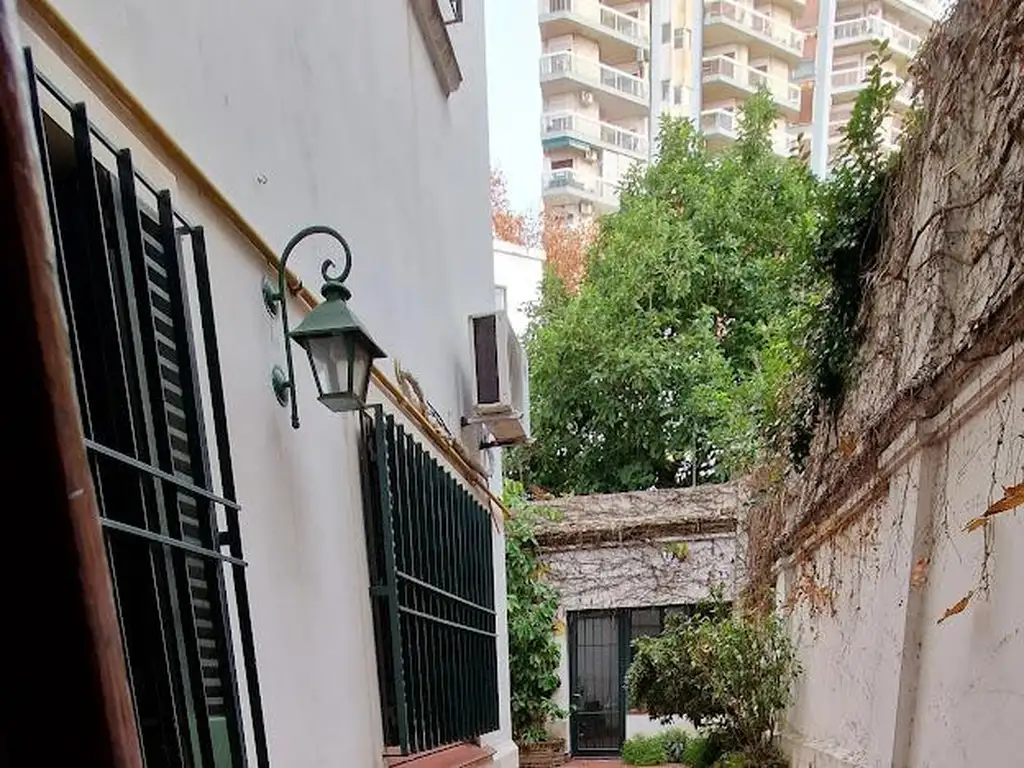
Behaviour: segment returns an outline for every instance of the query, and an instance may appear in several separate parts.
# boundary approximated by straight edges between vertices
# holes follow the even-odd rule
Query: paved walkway
[[[571,760],[566,764],[567,768],[624,768],[625,764],[617,758],[596,759],[592,758],[588,759],[581,759],[577,758]]]

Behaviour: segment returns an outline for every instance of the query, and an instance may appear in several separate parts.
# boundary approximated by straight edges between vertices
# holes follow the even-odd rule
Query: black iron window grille
[[[31,52],[25,51],[33,111],[80,410],[106,544],[136,718],[146,765],[150,768],[220,767],[249,765],[230,612],[236,613],[256,765],[269,765],[264,730],[226,420],[204,234],[174,210],[169,192],[155,187],[134,170],[130,150],[118,148],[89,122],[84,105],[71,102],[33,67]],[[41,88],[64,107],[71,135],[39,108]],[[197,300],[195,309],[188,298],[193,289]]]
[[[491,514],[404,429],[378,407],[362,415],[362,465],[365,523],[381,704],[386,744],[409,754],[469,739],[499,728]]]

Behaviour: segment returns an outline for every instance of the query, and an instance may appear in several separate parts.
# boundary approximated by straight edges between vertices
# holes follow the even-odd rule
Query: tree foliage
[[[490,185],[493,236],[497,239],[523,246],[544,249],[546,267],[571,292],[576,292],[585,274],[587,251],[596,236],[596,227],[593,221],[585,220],[571,224],[557,214],[547,211],[539,213],[515,211],[508,200],[507,185],[503,174],[499,171],[492,171]]]
[[[553,634],[558,606],[558,597],[554,588],[542,581],[534,529],[536,518],[544,513],[525,505],[522,485],[513,481],[506,481],[505,504],[514,512],[505,525],[506,553],[507,603],[513,737],[518,744],[526,744],[545,740],[548,720],[565,715],[552,699],[560,684],[558,672],[560,653]]]
[[[770,138],[777,118],[769,95],[762,93],[743,108],[740,141],[722,153],[710,153],[703,138],[685,121],[666,119],[661,125],[659,159],[627,179],[619,211],[604,218],[586,265],[586,277],[575,292],[555,275],[547,276],[527,340],[531,377],[533,446],[518,452],[514,464],[531,483],[559,493],[599,492],[685,484],[715,480],[752,460],[777,421],[792,370],[800,361],[800,344],[819,289],[810,262],[816,233],[815,184],[802,163],[775,155]]]
[[[792,684],[800,670],[793,645],[778,618],[734,614],[723,618],[721,612],[703,611],[695,615],[670,617],[663,635],[637,639],[635,656],[627,675],[630,705],[645,709],[650,716],[666,720],[675,716],[687,717],[698,727],[720,734],[729,748],[739,750],[756,765],[768,766],[774,758],[772,743],[779,715],[790,702]]]

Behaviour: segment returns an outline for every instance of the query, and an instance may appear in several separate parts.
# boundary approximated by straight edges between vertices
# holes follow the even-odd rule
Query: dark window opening
[[[105,540],[142,751],[148,768],[191,766],[217,768],[247,764],[232,633],[228,617],[228,593],[236,599],[258,766],[268,764],[238,533],[233,484],[202,230],[179,225],[168,192],[148,192],[133,168],[130,154],[97,137],[82,104],[71,104],[41,76],[37,76],[27,55],[33,110],[55,245],[58,279],[69,334],[76,389]],[[38,89],[44,88],[69,111],[71,135],[39,109]],[[207,436],[201,391],[214,398],[214,435]],[[189,270],[201,302],[196,318],[189,309]],[[219,481],[213,484],[210,447],[214,445]],[[229,566],[234,589],[227,588]]]

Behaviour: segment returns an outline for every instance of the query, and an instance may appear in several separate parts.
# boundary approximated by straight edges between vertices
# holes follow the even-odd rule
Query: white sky
[[[542,156],[539,134],[541,105],[538,75],[540,48],[536,0],[478,0],[485,3],[488,97],[491,166],[503,171],[507,181],[510,202],[514,210],[539,210]]]

